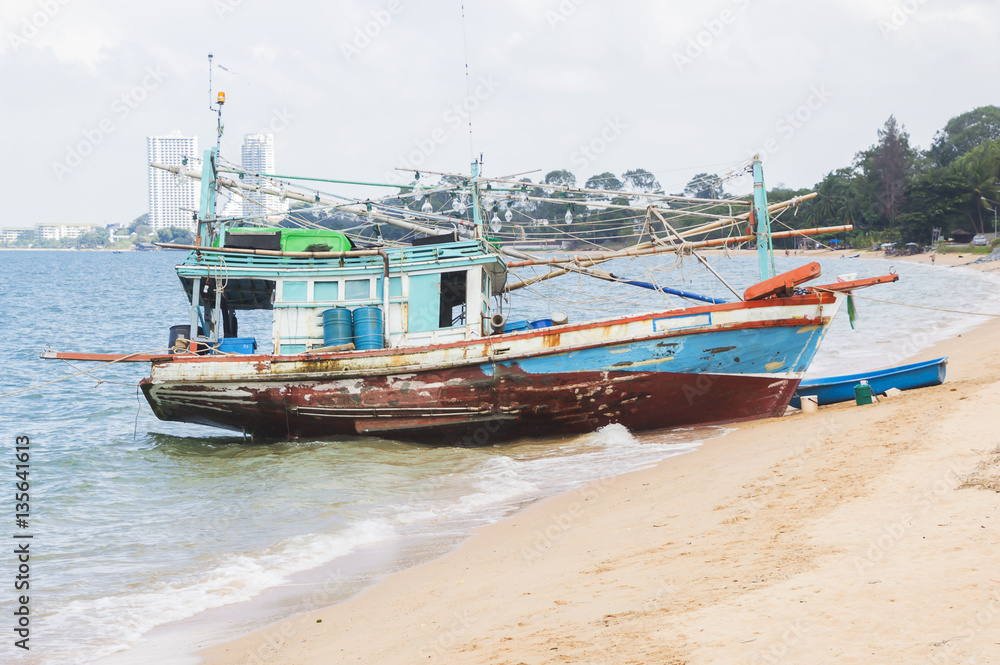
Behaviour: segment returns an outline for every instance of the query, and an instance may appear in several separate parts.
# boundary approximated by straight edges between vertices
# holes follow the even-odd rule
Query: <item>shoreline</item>
[[[530,505],[500,522],[478,529],[455,550],[435,560],[389,575],[349,601],[291,618],[198,653],[208,665],[233,665],[246,662],[316,664],[336,659],[392,664],[419,661],[467,663],[648,662],[707,663],[744,659],[759,663],[780,650],[821,662],[842,662],[847,658],[906,663],[918,658],[976,656],[995,647],[982,630],[973,630],[977,610],[1000,618],[1000,576],[981,567],[1000,543],[993,524],[998,498],[994,491],[957,488],[961,478],[973,474],[995,444],[987,435],[1000,421],[990,410],[1000,392],[1000,353],[989,348],[1000,322],[992,321],[939,343],[910,360],[951,356],[945,385],[905,393],[867,408],[847,404],[824,407],[815,415],[798,414],[748,423],[690,453],[662,461],[653,468],[614,477]],[[983,473],[1000,474],[995,464]]]

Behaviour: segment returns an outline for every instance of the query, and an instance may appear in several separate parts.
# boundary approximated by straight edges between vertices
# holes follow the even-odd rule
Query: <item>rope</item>
[[[857,295],[852,293],[853,297],[886,304],[949,313],[1000,318],[1000,314],[995,314],[946,309],[927,306],[916,305],[878,299],[866,296]],[[819,287],[811,287],[813,290],[834,293],[840,293],[831,289],[826,289]]]
[[[89,370],[85,370],[50,381],[25,388],[4,394],[0,394],[0,399],[32,390],[63,381],[78,376],[89,373]],[[94,368],[94,370],[129,359],[136,356],[141,355],[161,354],[169,351],[169,349],[158,349],[154,350],[136,352],[102,364]]]

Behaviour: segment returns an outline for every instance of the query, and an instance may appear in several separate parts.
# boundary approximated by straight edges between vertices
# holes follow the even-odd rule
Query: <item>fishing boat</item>
[[[947,357],[890,368],[848,375],[802,380],[790,403],[794,408],[800,408],[802,395],[814,396],[818,405],[831,404],[855,399],[854,387],[866,380],[873,394],[883,394],[894,388],[902,391],[942,384],[946,378]]]
[[[609,191],[548,182],[536,188],[512,177],[486,178],[477,160],[468,175],[415,172],[414,183],[387,197],[362,199],[309,190],[318,180],[249,172],[221,161],[217,147],[204,151],[200,170],[183,165],[152,164],[183,178],[199,178],[202,190],[195,245],[157,244],[190,252],[176,270],[188,304],[189,321],[170,327],[169,352],[89,354],[46,351],[43,358],[150,362],[150,376],[139,385],[157,418],[226,428],[256,439],[364,435],[448,445],[493,443],[514,438],[588,432],[614,422],[635,430],[733,422],[783,414],[847,292],[898,279],[893,275],[811,287],[801,286],[821,274],[816,263],[776,276],[771,238],[849,230],[849,226],[772,233],[769,219],[815,195],[768,205],[760,160],[747,165],[755,186],[752,198],[720,200],[671,196],[653,191]],[[508,321],[510,295],[564,275],[594,278],[680,300],[681,304],[579,322],[561,314],[522,323]],[[522,230],[510,229],[512,211],[552,201],[566,206],[565,225],[571,226],[573,206],[625,212],[643,220],[630,246],[571,254],[531,254],[510,245],[533,240]],[[221,189],[241,195],[259,193],[356,216],[376,232],[364,241],[335,230],[256,226],[263,219],[225,219],[216,215],[216,200]],[[656,277],[625,277],[600,268],[604,263],[670,252],[696,261],[733,294],[729,301],[662,284]],[[698,250],[741,242],[756,242],[761,282],[743,291],[733,288]],[[244,310],[271,310],[274,322],[269,346],[239,335],[237,315]],[[563,245],[578,235],[539,221],[539,235]],[[410,238],[390,243],[377,231],[383,223],[406,231]],[[432,203],[434,197],[452,202],[450,211]],[[437,175],[439,184],[422,188],[420,181]],[[508,237],[499,215],[505,205]],[[545,271],[529,278],[518,270]]]

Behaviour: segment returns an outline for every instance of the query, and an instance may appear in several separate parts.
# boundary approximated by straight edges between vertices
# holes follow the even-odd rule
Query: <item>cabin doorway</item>
[[[467,271],[441,273],[440,294],[439,328],[449,328],[459,325],[464,325],[466,321],[466,295]]]

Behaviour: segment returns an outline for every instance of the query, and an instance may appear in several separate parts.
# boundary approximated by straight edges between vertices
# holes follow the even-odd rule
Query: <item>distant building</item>
[[[37,240],[59,240],[65,238],[75,239],[89,232],[96,230],[103,230],[102,226],[94,224],[36,224],[34,231]]]
[[[275,160],[274,137],[272,133],[261,133],[259,134],[246,134],[242,148],[242,168],[249,172],[263,174],[275,174]],[[282,215],[287,209],[287,201],[283,201],[279,196],[267,195],[257,192],[244,191],[243,215],[248,217],[257,216]],[[266,180],[253,176],[248,176],[243,179],[244,184],[267,184]]]
[[[129,232],[127,228],[119,225],[107,225],[107,229],[109,237],[109,241],[113,244],[119,240],[129,237]]]
[[[16,241],[23,236],[28,235],[34,236],[34,229],[28,228],[0,228],[0,243],[11,243]]]
[[[149,215],[149,224],[153,230],[176,227],[194,231],[196,227],[193,211],[198,209],[200,190],[199,181],[179,177],[167,171],[148,166]],[[178,130],[167,136],[155,136],[147,137],[147,163],[155,162],[167,165],[182,165],[185,159],[199,161],[197,137],[184,137]]]

